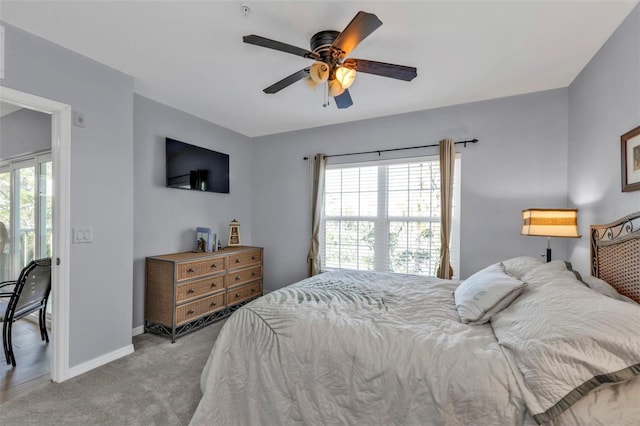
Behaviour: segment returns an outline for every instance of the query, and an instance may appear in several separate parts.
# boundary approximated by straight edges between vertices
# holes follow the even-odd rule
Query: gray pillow
[[[592,289],[606,296],[610,297],[614,299],[632,303],[637,305],[637,303],[631,299],[617,292],[610,284],[605,281],[593,276],[589,275],[582,275],[581,278],[582,282]]]

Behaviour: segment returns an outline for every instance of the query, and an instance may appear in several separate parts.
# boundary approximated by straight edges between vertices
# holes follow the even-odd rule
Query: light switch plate
[[[89,243],[93,243],[93,232],[92,227],[83,227],[81,228],[73,228],[72,233],[72,243],[76,244]]]

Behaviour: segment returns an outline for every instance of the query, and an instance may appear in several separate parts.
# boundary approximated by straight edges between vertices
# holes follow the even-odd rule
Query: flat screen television
[[[208,192],[229,193],[229,155],[169,138],[166,138],[166,187]]]

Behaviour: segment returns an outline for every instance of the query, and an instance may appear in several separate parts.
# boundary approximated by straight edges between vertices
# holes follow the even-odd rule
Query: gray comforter
[[[473,326],[460,323],[454,304],[453,293],[458,283],[405,275],[356,272],[332,272],[322,274],[268,294],[241,308],[228,319],[215,344],[201,378],[203,396],[191,423],[195,425],[216,424],[260,425],[331,424],[374,425],[378,424],[435,425],[511,425],[535,424],[527,409],[520,387],[522,383],[494,333],[491,323]],[[578,409],[572,409],[554,421],[560,424],[575,424],[595,417],[582,417],[579,411],[600,413],[606,418],[608,410],[616,405],[596,408],[597,394],[593,392]],[[618,404],[628,404],[622,397],[616,399]],[[631,391],[640,391],[640,382],[636,384]]]

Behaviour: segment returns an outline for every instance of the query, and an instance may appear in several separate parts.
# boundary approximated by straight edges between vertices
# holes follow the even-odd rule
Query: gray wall
[[[463,279],[492,262],[517,255],[539,255],[547,245],[543,238],[519,236],[521,210],[530,207],[567,207],[567,177],[566,173],[568,118],[566,88],[550,91],[381,118],[364,121],[254,138],[254,186],[253,237],[256,244],[265,246],[265,289],[275,289],[305,277],[310,228],[308,162],[302,160],[302,156],[319,152],[330,154],[431,144],[446,137],[462,140],[478,138],[481,142],[464,148],[457,146],[462,156],[461,259]],[[555,258],[566,258],[567,241],[553,241]],[[408,151],[413,155],[438,154],[433,150]]]
[[[51,116],[47,114],[27,109],[21,109],[0,118],[0,161],[17,157],[49,150],[51,149]]]
[[[571,247],[571,260],[585,270],[588,247],[588,223],[606,222],[640,208],[640,192],[621,194],[619,135],[640,124],[640,10],[638,6],[569,88],[251,139],[134,94],[132,78],[5,23],[5,86],[62,102],[85,114],[86,128],[72,127],[71,168],[71,226],[94,228],[94,244],[72,245],[71,262],[70,367],[131,344],[131,326],[142,325],[144,256],[186,250],[191,248],[193,226],[212,226],[226,239],[228,222],[235,217],[242,223],[243,243],[265,246],[265,289],[275,289],[305,277],[309,234],[309,169],[302,157],[316,152],[337,153],[428,144],[448,136],[460,140],[478,137],[481,143],[458,149],[462,153],[461,276],[465,277],[493,261],[517,255],[540,253],[546,244],[545,239],[519,236],[520,211],[527,207],[566,206],[567,202],[580,208],[581,241],[553,240],[554,258],[566,258]],[[165,135],[231,154],[231,195],[205,194],[164,188],[162,140]],[[432,149],[411,152],[416,155],[436,154]]]
[[[93,244],[76,244],[71,247],[70,259],[61,259],[70,264],[69,368],[128,346],[131,342],[132,305],[133,213],[133,81],[131,77],[5,23],[5,79],[0,82],[4,86],[68,104],[85,114],[86,128],[72,127],[71,142],[71,227],[93,226]]]
[[[620,135],[640,125],[640,5],[636,7],[569,87],[569,144],[568,183],[570,203],[579,209],[579,226],[582,238],[571,243],[570,261],[581,271],[589,272],[589,225],[607,223],[636,211],[640,211],[640,191],[622,193],[621,188],[621,160]]]
[[[252,242],[251,216],[252,212],[252,162],[251,139],[227,129],[187,114],[139,95],[134,95],[134,195],[134,251],[133,326],[143,325],[144,307],[144,260],[146,256],[194,250],[195,228],[200,226],[213,228],[226,246],[229,224],[234,217],[240,222],[242,243],[249,246]],[[188,143],[219,151],[230,155],[230,194],[223,194],[166,188],[165,161],[165,136]]]

